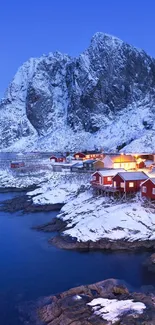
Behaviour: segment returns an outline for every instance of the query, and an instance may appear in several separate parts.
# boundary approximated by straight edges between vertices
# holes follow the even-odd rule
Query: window
[[[79,158],[79,155],[76,155],[76,158]]]
[[[129,182],[129,187],[132,188],[134,187],[134,183],[133,182]]]
[[[111,181],[112,179],[112,177],[107,177],[107,181]]]
[[[155,196],[155,188],[152,189],[152,194],[154,194]]]
[[[96,176],[93,176],[93,180],[95,181],[96,180]]]
[[[142,192],[145,193],[147,192],[147,190],[146,186],[142,186]]]
[[[114,187],[116,187],[116,181],[114,181],[113,184]]]
[[[124,182],[121,182],[120,185],[121,188],[124,188]]]

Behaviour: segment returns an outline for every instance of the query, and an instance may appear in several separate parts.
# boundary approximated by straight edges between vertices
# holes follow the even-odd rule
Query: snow
[[[18,174],[14,173],[8,168],[9,169],[2,170],[4,169],[0,169],[0,187],[3,188],[7,189],[8,188],[19,188],[21,189],[26,188],[33,185],[38,186],[43,182],[47,182],[52,176],[52,171],[48,170],[43,173],[40,170],[39,174],[37,171],[36,174],[37,175],[31,176],[33,175],[18,176]]]
[[[40,188],[30,192],[28,192],[29,197],[30,196],[34,196],[32,199],[34,204],[42,204],[40,205],[49,204],[63,204],[68,202],[77,196],[77,194],[81,187],[84,187],[84,189],[90,187],[90,181],[91,175],[88,174],[84,175],[61,172],[60,173],[56,172],[51,173],[51,177],[48,182],[43,183],[43,184]]]
[[[155,81],[151,78],[153,67],[148,77],[147,72],[151,65],[154,67],[154,63],[151,58],[141,51],[127,45],[116,37],[102,33],[96,33],[92,39],[90,47],[77,58],[73,59],[68,56],[57,52],[38,58],[31,59],[24,63],[18,70],[12,82],[7,89],[5,97],[0,103],[1,116],[0,117],[0,148],[9,151],[25,151],[29,149],[34,149],[46,151],[72,151],[98,148],[102,147],[107,152],[117,151],[118,146],[124,145],[123,152],[130,153],[155,152],[155,147],[154,92],[150,85],[148,85],[148,93],[144,94],[141,89],[145,80],[145,76],[150,79],[151,84]],[[92,107],[96,107],[95,114],[88,100],[88,105],[82,107],[81,115],[79,112],[81,103],[85,97],[90,96],[98,86],[102,79],[103,88],[101,94],[107,91],[111,86],[111,82],[117,90],[125,89],[120,107],[116,105],[111,109],[104,101],[104,96],[97,98],[95,102],[92,95]],[[140,82],[136,81],[140,74],[136,72],[131,81],[131,98],[132,102],[128,106],[125,99],[128,80],[124,80],[124,73],[122,73],[128,66],[128,56],[138,57],[144,68],[144,77]],[[99,131],[93,133],[84,131],[82,125],[86,114],[88,117],[88,124],[92,124],[96,126]],[[104,71],[112,72],[113,79],[104,77]],[[106,58],[108,56],[111,63],[111,54],[113,63],[110,66]],[[69,125],[73,122],[76,133]],[[121,82],[116,78],[120,71]],[[34,99],[39,96],[39,105]],[[125,48],[127,51],[127,57],[124,57]],[[114,97],[112,92],[109,97]],[[95,97],[98,96],[95,92]]]
[[[76,295],[72,298],[77,301],[82,299],[83,298],[79,295]]]
[[[85,242],[89,240],[94,242],[104,238],[111,241],[120,240],[126,240],[131,242],[145,240],[155,240],[155,209],[145,208],[141,201],[136,198],[132,201],[124,203],[118,201],[113,201],[109,198],[101,197],[93,197],[91,190],[88,190],[83,193],[81,193],[76,197],[66,203],[62,209],[58,217],[67,222],[68,229],[64,231],[64,235],[69,235],[76,238],[79,241]]]
[[[91,306],[93,311],[95,315],[97,315],[101,317],[109,322],[113,324],[118,321],[119,321],[121,316],[127,313],[134,316],[140,314],[144,313],[143,312],[146,308],[145,304],[141,302],[135,302],[132,300],[123,300],[111,299],[97,298],[93,300],[87,305]]]

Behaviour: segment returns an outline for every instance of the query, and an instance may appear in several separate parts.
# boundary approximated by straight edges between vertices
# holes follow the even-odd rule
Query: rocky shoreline
[[[101,239],[97,241],[94,242],[89,240],[85,242],[79,241],[74,237],[68,236],[69,235],[64,235],[63,232],[67,229],[69,229],[66,222],[61,219],[56,217],[50,222],[46,224],[40,225],[33,228],[34,229],[39,231],[50,232],[58,232],[58,235],[53,237],[49,239],[49,243],[59,248],[69,250],[81,250],[88,251],[97,250],[126,251],[151,251],[151,252],[155,250],[155,240],[135,241],[131,242],[122,240],[111,241],[108,239]]]
[[[1,203],[2,204],[0,207],[0,211],[9,212],[13,213],[11,212],[23,211],[23,213],[40,212],[46,211],[44,212],[53,211],[58,211],[62,208],[63,204],[62,203],[52,204],[41,205],[37,204],[37,205],[33,203],[33,196],[29,197],[28,195],[21,195],[23,196],[18,197],[20,196],[15,197],[12,199],[6,200]]]
[[[89,251],[93,250],[120,251],[146,251],[155,252],[155,240],[135,240],[133,241],[117,239],[118,240],[109,240],[109,238],[102,238],[96,241],[89,240],[85,241],[78,241],[76,237],[73,237],[69,235],[64,235],[64,231],[70,229],[69,224],[68,226],[68,221],[65,221],[61,218],[57,217],[53,219],[49,223],[33,227],[34,230],[48,232],[56,232],[59,234],[48,240],[50,244],[62,249],[71,250],[78,250]],[[64,205],[63,203],[49,204],[33,204],[33,196],[29,196],[25,194],[25,195],[15,197],[15,198],[7,200],[2,203],[0,207],[0,211],[13,212],[19,211],[23,211],[23,213],[31,213],[40,212],[59,211]]]
[[[29,185],[31,186],[20,187],[22,188],[18,187],[0,187],[0,193],[16,192],[18,193],[21,192],[26,192],[35,190],[40,187],[35,185]]]
[[[42,307],[38,307],[37,313],[39,318],[44,324],[53,325],[106,325],[110,324],[117,325],[151,325],[155,324],[155,296],[153,292],[147,294],[142,292],[138,293],[129,291],[127,287],[118,280],[111,279],[102,281],[95,284],[77,287],[57,295],[46,298],[42,303]],[[108,307],[104,310],[99,308],[102,301],[115,305],[108,313]],[[125,305],[132,301],[138,308],[128,307]],[[114,311],[116,304],[122,306],[124,303],[124,307],[118,308]],[[97,301],[95,309],[92,306],[92,301]],[[140,310],[140,306],[144,306],[142,310]],[[117,317],[115,316],[117,311]]]
[[[68,236],[63,236],[59,235],[55,237],[50,239],[49,242],[50,243],[55,246],[62,249],[71,250],[82,250],[89,251],[96,250],[117,251],[146,251],[151,251],[151,252],[155,250],[155,240],[153,241],[137,241],[131,242],[122,240],[110,241],[108,240],[110,239],[101,239],[95,242],[91,241],[91,240],[84,242],[78,242],[76,238]]]

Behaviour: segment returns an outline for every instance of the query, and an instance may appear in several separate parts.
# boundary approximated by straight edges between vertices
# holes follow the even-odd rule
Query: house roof
[[[64,155],[60,153],[55,153],[57,154],[53,154],[50,158],[50,159],[54,157],[59,158],[65,158],[65,156]]]
[[[83,168],[83,163],[81,162],[79,162],[74,164],[70,167],[80,168]]]
[[[91,151],[84,151],[83,153],[87,155],[88,154],[104,154],[102,152],[95,150],[97,151],[93,150]]]
[[[135,156],[134,158],[132,155],[109,155],[109,156],[113,163],[118,163],[122,162],[123,163],[132,162],[136,162]]]
[[[81,154],[85,156],[86,154],[83,152],[78,152],[74,153],[74,156],[77,155]]]
[[[104,177],[105,175],[105,177],[108,176],[106,177],[110,176],[114,176],[119,172],[123,172],[126,170],[122,169],[111,169],[107,170],[102,170],[96,171],[93,175],[97,173],[98,173],[102,176]]]
[[[12,161],[11,164],[23,164],[25,162],[23,161]]]
[[[86,160],[85,159],[84,164],[90,164],[91,163],[93,164],[98,161],[94,159],[88,159],[90,160]]]
[[[155,186],[155,178],[148,178],[148,179],[144,181],[141,185],[144,185],[142,184],[146,183],[146,181],[150,180]]]
[[[155,185],[155,178],[150,178],[150,179]]]
[[[131,181],[138,180],[145,180],[149,177],[143,172],[120,172],[118,173],[120,177],[126,181],[130,181],[131,179]]]

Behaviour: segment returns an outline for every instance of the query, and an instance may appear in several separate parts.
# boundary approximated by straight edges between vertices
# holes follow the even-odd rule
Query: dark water
[[[83,253],[60,250],[48,245],[47,239],[52,235],[34,231],[30,228],[32,226],[46,222],[56,215],[56,212],[48,213],[40,213],[24,215],[20,213],[13,214],[0,212],[0,325],[20,325],[24,323],[19,320],[19,315],[16,306],[25,301],[34,300],[41,296],[48,295],[62,291],[78,285],[91,283],[113,277],[124,280],[135,288],[140,288],[140,286],[151,284],[155,285],[155,277],[144,270],[141,263],[147,258],[147,253],[140,254],[124,253],[105,253],[97,252]],[[0,201],[4,200],[16,195],[14,192],[13,194],[0,194]]]

